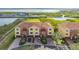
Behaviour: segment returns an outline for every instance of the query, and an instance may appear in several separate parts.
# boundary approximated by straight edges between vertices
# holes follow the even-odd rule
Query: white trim
[[[29,35],[34,35],[34,33],[32,34],[30,33],[34,31],[29,31]]]
[[[48,32],[47,33],[48,35],[52,35],[53,33],[53,29],[52,28],[48,28]],[[51,34],[48,33],[51,32]],[[49,30],[50,29],[52,30]]]
[[[30,27],[29,30],[29,35],[39,35],[39,28],[37,27]],[[30,34],[30,32],[33,32],[33,34]],[[30,28],[34,29],[31,31]],[[34,34],[37,32],[38,32],[38,34]],[[37,30],[36,31],[36,29],[37,29]]]
[[[29,30],[29,35],[34,35],[30,33],[30,32],[33,32],[34,29],[32,27],[30,27]],[[32,28],[33,30],[32,31],[30,29]]]
[[[38,30],[37,32],[38,34],[36,34],[36,31],[34,34],[35,35],[39,35],[39,32]]]
[[[20,29],[21,28],[17,27],[15,29],[15,37],[17,36],[21,36],[20,35],[21,31],[20,33]],[[17,34],[18,31],[19,34]],[[18,29],[18,30],[17,31],[17,29]]]

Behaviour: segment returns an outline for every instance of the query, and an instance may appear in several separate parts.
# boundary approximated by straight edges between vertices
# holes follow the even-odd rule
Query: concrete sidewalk
[[[8,50],[12,50],[11,49],[19,47],[20,38],[16,38],[13,42],[9,47]]]

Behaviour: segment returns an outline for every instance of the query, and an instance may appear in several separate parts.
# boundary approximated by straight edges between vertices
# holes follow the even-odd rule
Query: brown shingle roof
[[[49,23],[43,22],[45,23],[41,22],[21,22],[18,26],[22,28],[25,28],[34,27],[32,26],[42,28],[46,28],[51,27],[47,24]]]
[[[79,23],[77,22],[65,22],[61,24],[58,24],[63,27],[68,28],[73,30],[74,29],[79,29]]]

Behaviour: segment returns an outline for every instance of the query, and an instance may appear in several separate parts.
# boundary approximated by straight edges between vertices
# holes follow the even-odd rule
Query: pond
[[[7,24],[14,22],[17,18],[0,18],[0,26]]]
[[[15,21],[17,18],[0,18],[0,26],[7,24],[9,24]],[[59,20],[64,20],[69,19],[73,19],[75,18],[65,17],[55,17],[52,19]]]

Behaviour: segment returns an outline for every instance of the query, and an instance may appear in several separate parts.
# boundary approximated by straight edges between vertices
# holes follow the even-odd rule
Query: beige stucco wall
[[[70,35],[70,30],[67,28],[60,26],[58,27],[58,31],[62,37],[69,37]]]
[[[20,27],[16,27],[15,30],[15,37],[18,36],[22,35],[21,34],[20,29]],[[16,33],[19,32],[19,34]],[[18,29],[18,30],[17,31],[17,29]]]
[[[54,31],[55,30],[51,27],[52,30],[49,30],[48,28],[48,33],[47,31],[48,35],[53,35]],[[52,34],[49,34],[50,31]]]

